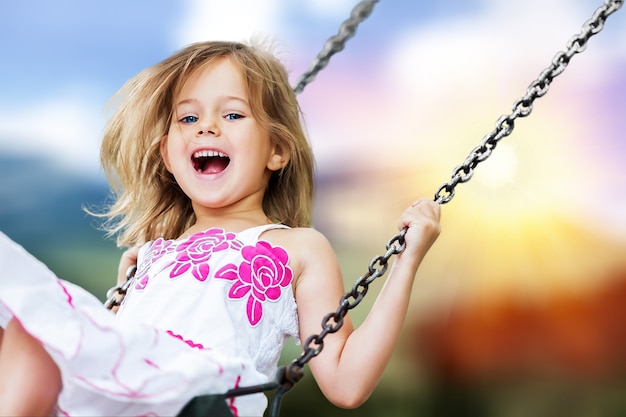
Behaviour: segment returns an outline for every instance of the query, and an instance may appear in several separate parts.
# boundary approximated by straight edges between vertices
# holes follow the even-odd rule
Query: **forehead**
[[[244,97],[248,97],[248,88],[243,70],[239,64],[230,57],[221,57],[205,63],[201,65],[188,74],[182,82],[178,91],[177,97],[181,99],[199,94],[226,94]]]

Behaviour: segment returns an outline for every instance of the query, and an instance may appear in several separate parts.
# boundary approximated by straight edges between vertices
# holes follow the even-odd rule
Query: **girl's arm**
[[[374,304],[363,323],[355,330],[348,316],[338,333],[328,335],[324,340],[324,347],[320,355],[310,361],[310,368],[322,392],[335,405],[345,408],[355,408],[362,404],[375,388],[390,359],[400,333],[408,308],[411,291],[418,266],[440,233],[440,206],[431,200],[422,199],[416,202],[404,212],[399,221],[399,229],[409,226],[405,236],[406,250],[398,255]],[[344,291],[340,270],[333,250],[327,240],[320,233],[310,232],[305,240],[311,245],[300,244],[302,266],[296,289],[296,299],[298,307],[301,339],[305,341],[308,336],[320,333],[322,318],[330,312],[334,312]]]

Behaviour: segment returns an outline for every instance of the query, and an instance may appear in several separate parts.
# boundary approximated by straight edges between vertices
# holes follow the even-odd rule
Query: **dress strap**
[[[242,231],[237,234],[244,239],[249,239],[258,240],[262,233],[269,230],[278,229],[288,229],[291,227],[281,224],[271,223],[273,224],[267,224],[250,228]]]

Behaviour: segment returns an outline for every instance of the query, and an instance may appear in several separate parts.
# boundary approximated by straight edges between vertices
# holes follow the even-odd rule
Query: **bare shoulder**
[[[327,265],[334,268],[337,263],[336,257],[331,244],[324,234],[313,228],[302,227],[304,228],[277,229],[273,229],[266,232],[262,235],[263,239],[282,247],[288,252],[290,259],[290,266],[294,270],[296,278],[296,286],[302,276],[316,267],[315,265]]]
[[[300,228],[278,229],[273,229],[265,232],[262,236],[263,239],[268,241],[275,245],[283,246],[292,256],[305,259],[315,255],[316,251],[321,251],[325,252],[332,249],[331,245],[327,238],[320,232],[314,228],[302,227]]]

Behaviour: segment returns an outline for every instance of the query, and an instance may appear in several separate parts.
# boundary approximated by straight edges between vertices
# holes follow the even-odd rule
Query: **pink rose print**
[[[172,241],[159,238],[151,244],[150,248],[135,274],[135,290],[142,290],[146,288],[149,278],[148,272],[153,263],[154,263],[164,255],[172,250]]]
[[[221,268],[214,277],[234,281],[229,291],[229,299],[242,299],[247,297],[246,311],[249,322],[253,327],[261,321],[263,314],[263,302],[268,301],[275,301],[279,299],[282,293],[282,288],[286,287],[291,283],[293,276],[292,271],[288,265],[289,258],[287,253],[282,247],[272,247],[270,243],[265,241],[258,241],[255,246],[247,246],[242,249],[243,262],[238,266],[234,264],[229,264]]]
[[[235,239],[236,234],[232,233],[227,233],[222,229],[211,229],[204,232],[196,233],[176,248],[177,254],[175,259],[173,268],[170,272],[170,278],[175,278],[183,274],[192,269],[192,274],[198,281],[204,281],[208,278],[210,270],[208,262],[214,252],[223,251],[232,248],[238,250],[243,246],[241,242]]]

